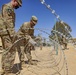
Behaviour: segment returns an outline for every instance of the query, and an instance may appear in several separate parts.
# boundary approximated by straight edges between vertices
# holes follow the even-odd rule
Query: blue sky
[[[38,17],[38,22],[36,26],[34,27],[37,28],[45,28],[43,29],[47,28],[49,30],[44,30],[49,33],[50,33],[51,30],[55,23],[55,18],[57,20],[55,16],[51,13],[51,11],[47,9],[44,5],[41,4],[40,0],[23,0],[22,8],[21,6],[19,9],[15,10],[16,14],[16,19],[15,28],[18,29],[19,29],[20,26],[25,22],[29,21],[32,15],[34,15]],[[62,20],[71,26],[72,30],[71,34],[72,34],[73,37],[76,37],[76,0],[45,0],[47,4],[48,4],[52,7],[51,8],[55,10],[58,15],[59,15],[61,20]],[[0,0],[0,9],[2,5],[3,4],[10,2],[10,0]],[[42,33],[42,35],[47,35],[45,34],[44,34],[43,33],[39,31],[35,31],[36,34],[41,33]]]

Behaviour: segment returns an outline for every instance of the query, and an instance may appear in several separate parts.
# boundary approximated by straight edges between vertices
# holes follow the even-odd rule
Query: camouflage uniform
[[[67,50],[67,42],[66,38],[62,36],[62,44],[65,50],[66,48]]]
[[[3,21],[2,28],[0,30],[4,30],[6,31],[2,31],[0,37],[1,35],[3,49],[7,50],[3,53],[2,60],[2,66],[5,71],[7,71],[11,70],[12,67],[14,62],[15,55],[16,51],[15,53],[16,50],[14,50],[15,48],[11,50],[13,51],[9,51],[9,49],[12,45],[13,42],[12,41],[13,36],[15,33],[14,26],[15,28],[15,17],[14,8],[11,3],[11,2],[7,4],[4,4],[2,7],[2,13],[1,17]],[[20,1],[22,0],[17,0]],[[21,5],[20,4],[20,6],[21,6]],[[18,5],[18,7],[19,7],[19,6]]]
[[[40,45],[40,50],[42,50],[42,45],[43,47],[42,41],[42,37],[40,35],[36,37],[35,40],[37,43],[39,47]]]
[[[15,24],[15,16],[14,9],[11,4],[12,3],[7,3],[9,4],[4,4],[2,7],[2,15],[3,23],[2,28],[4,29],[1,29],[6,31],[2,31],[1,34],[2,43],[3,49],[7,50],[3,53],[2,60],[2,68],[6,71],[10,70],[10,68],[14,65],[12,65],[14,61],[15,55],[15,54],[13,51],[12,53],[8,52],[9,49],[12,45],[12,35],[16,34],[15,33],[14,29],[15,25],[14,22]],[[8,58],[9,58],[9,59],[8,60]]]
[[[5,28],[8,29],[8,31],[6,30],[6,34],[5,33],[3,34],[4,36],[3,36],[3,44],[4,44],[4,47],[3,48],[6,48],[9,47],[10,44],[7,43],[11,42],[13,40],[11,39],[13,34],[14,35],[15,34],[14,27],[15,27],[15,24],[14,23],[15,23],[15,13],[14,13],[14,8],[11,6],[11,3],[8,3],[8,4],[3,5],[3,7],[2,7],[2,16],[4,20],[4,24],[7,26]],[[7,45],[8,44],[8,45]]]
[[[30,22],[25,22],[20,28],[18,32],[18,33],[20,36],[24,36],[30,39],[33,39],[34,37],[34,26],[32,26]],[[30,64],[34,64],[32,62],[31,49],[30,50],[31,46],[29,43],[29,48],[27,50],[25,46],[24,51],[28,60],[29,65]],[[37,18],[34,16],[33,15],[31,20],[34,24],[38,23],[34,21],[36,20],[37,22]],[[33,45],[32,48],[33,49],[34,49]]]

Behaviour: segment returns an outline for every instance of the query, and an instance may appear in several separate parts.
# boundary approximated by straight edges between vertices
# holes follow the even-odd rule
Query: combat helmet
[[[22,0],[17,0],[17,1],[20,7],[21,5],[22,7]]]
[[[31,19],[31,21],[35,24],[36,24],[38,20],[36,16],[32,16]]]

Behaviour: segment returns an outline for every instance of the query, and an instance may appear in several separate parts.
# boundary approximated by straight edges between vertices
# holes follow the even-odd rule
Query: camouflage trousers
[[[32,60],[31,51],[31,47],[29,43],[24,49],[24,51],[28,60]]]
[[[64,48],[65,50],[67,47],[67,43],[65,42],[62,44]]]
[[[24,47],[24,51],[29,62],[30,61],[32,60],[31,51],[33,48],[34,47],[30,45],[32,44],[29,44],[27,39],[23,39],[24,40],[20,40],[19,43],[18,41],[16,45],[15,43],[15,46],[11,49],[10,49],[12,45],[13,44],[9,41],[10,42],[6,42],[8,41],[4,42],[8,44],[4,47],[8,48],[4,50],[6,51],[3,53],[2,60],[3,69],[6,71],[11,70],[14,64],[15,57],[16,55],[16,51],[18,51],[19,59],[21,62],[21,57],[22,55],[20,46],[22,45]],[[6,40],[8,40],[7,38]],[[16,40],[17,40],[17,39],[16,38]],[[28,44],[27,45],[27,43],[28,43]]]
[[[7,51],[8,52],[4,52],[2,56],[2,68],[6,71],[12,70],[10,69],[13,67],[15,56],[16,52],[14,50],[12,53]]]
[[[13,65],[15,57],[16,50],[14,49],[10,50],[10,49],[12,45],[12,43],[9,37],[10,36],[5,36],[3,37],[3,41],[4,49],[3,47],[4,51],[2,57],[2,68],[6,71],[11,69]]]

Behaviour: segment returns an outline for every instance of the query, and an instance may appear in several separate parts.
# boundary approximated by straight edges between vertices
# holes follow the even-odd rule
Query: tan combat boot
[[[3,69],[0,71],[0,75],[4,75],[5,73]]]
[[[30,60],[28,60],[28,64],[31,65],[36,65],[38,64],[34,61]]]

